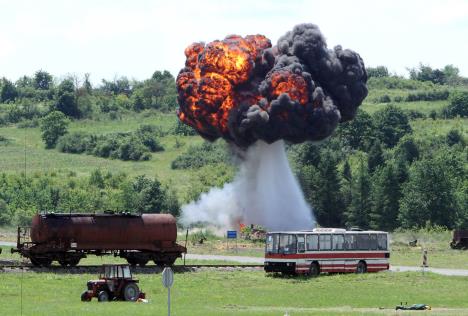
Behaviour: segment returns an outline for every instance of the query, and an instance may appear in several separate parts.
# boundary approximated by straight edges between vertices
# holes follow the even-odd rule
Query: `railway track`
[[[84,265],[73,267],[52,266],[46,267],[38,267],[28,264],[0,264],[0,273],[5,272],[22,272],[20,271],[43,273],[49,272],[58,273],[76,274],[89,273],[99,273],[101,269],[101,265]],[[189,272],[207,269],[211,269],[231,271],[248,269],[251,270],[263,270],[263,264],[191,264],[189,265],[173,265],[172,268],[175,272]],[[148,265],[144,267],[137,266],[131,267],[131,268],[134,273],[150,274],[156,273],[155,274],[162,272],[163,267],[155,265]]]

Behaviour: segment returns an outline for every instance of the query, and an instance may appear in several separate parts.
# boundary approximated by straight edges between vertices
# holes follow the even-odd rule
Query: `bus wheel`
[[[362,274],[360,273],[366,273],[367,271],[367,266],[365,262],[364,261],[360,261],[357,266],[356,273]]]
[[[320,273],[320,269],[318,263],[315,262],[311,264],[309,272],[309,276],[313,277],[317,277]]]

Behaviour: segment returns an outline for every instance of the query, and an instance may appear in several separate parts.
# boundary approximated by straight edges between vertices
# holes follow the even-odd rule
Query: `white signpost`
[[[173,284],[174,280],[174,274],[171,268],[169,267],[165,267],[162,273],[162,280],[163,286],[167,288],[168,290],[168,316],[170,316],[170,289]]]

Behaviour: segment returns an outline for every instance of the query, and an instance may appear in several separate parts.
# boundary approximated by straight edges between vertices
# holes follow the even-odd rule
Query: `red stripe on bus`
[[[325,253],[303,254],[292,254],[288,255],[278,254],[266,254],[265,257],[267,259],[331,259],[354,258],[385,258],[386,253],[354,253],[348,252],[350,253]]]

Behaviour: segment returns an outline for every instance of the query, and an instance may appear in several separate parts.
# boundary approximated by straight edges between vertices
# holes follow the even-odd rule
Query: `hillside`
[[[16,214],[19,209],[27,213],[46,207],[93,209],[113,208],[118,209],[133,207],[142,201],[125,202],[126,187],[132,186],[138,196],[144,191],[135,189],[138,176],[159,180],[167,193],[177,199],[162,205],[175,204],[174,209],[191,200],[214,185],[220,186],[233,178],[235,168],[229,161],[229,155],[223,154],[224,142],[220,141],[207,148],[200,136],[177,132],[178,120],[175,114],[172,79],[157,71],[151,80],[139,83],[127,84],[128,88],[121,88],[118,81],[114,86],[97,88],[93,94],[86,94],[81,87],[77,91],[77,105],[82,114],[71,118],[67,134],[95,135],[93,137],[118,137],[116,133],[136,132],[140,127],[146,125],[153,126],[157,132],[154,137],[164,150],[148,153],[149,160],[139,161],[103,158],[89,152],[80,154],[66,153],[56,149],[46,149],[41,136],[40,117],[47,114],[47,108],[57,105],[53,97],[37,101],[25,99],[12,103],[0,104],[0,117],[4,123],[0,128],[0,174],[4,174],[4,192],[0,192],[0,214],[3,210],[5,219],[1,223],[19,222],[23,217]],[[387,165],[398,165],[398,154],[408,141],[415,143],[418,148],[417,160],[425,161],[431,157],[444,156],[441,151],[448,150],[459,159],[464,173],[467,169],[466,142],[468,135],[468,118],[448,115],[447,109],[451,102],[451,95],[468,90],[463,85],[451,86],[394,77],[374,77],[369,79],[369,94],[355,123],[348,123],[340,127],[332,138],[315,149],[302,145],[289,146],[288,153],[309,202],[315,207],[319,223],[326,225],[345,225],[358,224],[363,226],[380,227],[374,196],[380,194],[370,187],[367,192],[368,218],[364,223],[353,222],[351,214],[353,197],[352,184],[346,193],[344,181],[359,181],[345,178],[346,168],[354,175],[362,172],[362,160],[369,169],[365,171],[371,184],[381,181],[373,170],[384,170]],[[449,190],[451,196],[458,196],[460,205],[454,205],[454,219],[449,223],[439,222],[433,217],[405,224],[396,211],[393,220],[395,226],[380,228],[393,229],[401,224],[408,226],[422,226],[431,223],[450,227],[461,224],[464,215],[459,213],[467,199],[463,193],[467,185],[461,180],[454,180]],[[378,125],[387,112],[405,116],[409,125],[408,131],[398,136],[395,144],[386,144],[379,131]],[[318,184],[316,180],[324,177],[336,180],[335,186],[341,187],[340,201],[326,203],[315,188]],[[394,207],[404,207],[401,186],[411,178],[412,159],[405,162],[406,178],[400,182],[397,196],[393,198]],[[161,81],[166,82],[166,95],[156,100],[154,96],[147,96],[148,87]],[[89,197],[96,177],[102,177],[99,196]],[[325,208],[336,208],[338,222],[324,218]],[[25,171],[30,192],[26,194],[22,187],[11,183],[19,183]],[[11,192],[22,192],[28,202],[13,202]],[[376,167],[371,166],[368,161],[376,149],[381,150]],[[454,133],[456,147],[444,144],[450,133]],[[42,205],[33,201],[38,190],[45,196]],[[321,170],[328,156],[333,165],[331,171]],[[70,201],[77,190],[81,190],[78,195],[89,202]],[[50,188],[60,191],[56,201],[51,197]],[[319,155],[315,162],[305,159],[304,155]],[[34,115],[27,116],[27,101],[29,108],[33,104]],[[12,119],[12,113],[20,113],[17,120]],[[353,145],[347,135],[357,139]],[[124,92],[132,85],[132,92]],[[374,148],[379,141],[379,149]]]

